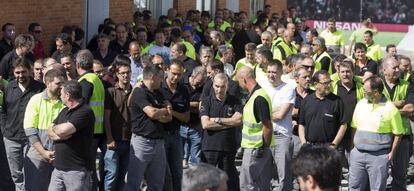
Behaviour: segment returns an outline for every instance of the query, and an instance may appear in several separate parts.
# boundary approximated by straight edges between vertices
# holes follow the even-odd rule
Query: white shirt
[[[271,100],[273,110],[277,109],[282,105],[287,103],[292,105],[295,103],[296,93],[294,88],[288,84],[287,84],[283,82],[282,84],[276,87],[271,86],[266,92],[267,92]],[[280,133],[288,137],[292,136],[293,127],[292,129],[292,107],[288,112],[283,119],[276,122],[272,121],[274,129],[275,132]]]
[[[163,57],[164,63],[165,64],[169,65],[171,50],[171,49],[165,46],[161,47],[157,45],[154,44],[153,47],[151,47],[148,53],[152,55],[156,55],[157,54]]]
[[[138,78],[142,78],[143,70],[142,64],[138,62],[135,62],[133,58],[132,60],[132,57],[130,57],[131,65],[131,75],[130,84],[133,86],[137,83],[138,79]]]

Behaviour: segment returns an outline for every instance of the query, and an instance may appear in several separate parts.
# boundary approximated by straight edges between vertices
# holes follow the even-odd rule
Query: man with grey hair
[[[315,62],[315,72],[322,70],[324,70],[328,72],[330,74],[332,74],[332,59],[328,53],[325,45],[325,40],[321,37],[315,37],[313,40],[312,45],[313,51],[314,53],[312,57]]]
[[[88,50],[84,49],[79,51],[76,56],[75,63],[76,61],[76,69],[79,75],[78,81],[82,88],[82,96],[87,104],[89,104],[94,113],[95,119],[94,129],[93,152],[93,156],[96,156],[97,147],[99,147],[103,154],[105,153],[106,147],[106,142],[105,142],[103,121],[104,115],[104,104],[105,92],[104,87],[102,82],[96,74],[92,72],[93,66],[93,57],[92,53]],[[97,185],[97,178],[94,170],[93,184],[94,189]]]
[[[198,164],[200,160],[201,146],[201,136],[202,130],[201,123],[199,115],[199,107],[203,86],[205,82],[207,77],[205,68],[201,66],[198,66],[193,69],[192,74],[188,77],[183,75],[182,81],[190,93],[190,118],[189,122],[181,125],[180,130],[181,139],[184,147],[184,159],[183,166],[186,167],[189,161],[192,164]]]
[[[227,187],[226,182],[228,178],[225,172],[208,164],[202,163],[198,165],[191,167],[187,170],[184,171],[183,182],[182,187],[182,191],[208,191],[212,190],[217,191],[227,191]]]
[[[392,190],[405,190],[406,186],[406,176],[409,160],[409,158],[412,153],[408,152],[410,147],[411,141],[411,129],[409,117],[414,110],[414,99],[413,95],[414,93],[413,84],[406,81],[400,78],[400,72],[399,65],[398,61],[393,58],[395,57],[388,57],[383,60],[381,70],[383,77],[384,88],[383,93],[387,99],[387,101],[391,101],[399,111],[401,114],[402,120],[402,124],[400,124],[404,130],[401,137],[401,141],[395,153],[395,156],[392,160],[393,165],[391,165],[391,175],[393,178],[391,185],[392,185]]]
[[[218,48],[218,54],[220,58],[220,61],[223,63],[224,67],[224,72],[229,78],[233,73],[234,69],[232,64],[233,60],[233,49],[232,47],[228,47],[225,45],[220,45]]]
[[[298,52],[306,56],[311,56],[313,52],[313,50],[310,44],[303,44],[300,49],[300,52]]]
[[[33,54],[31,52],[34,43],[34,39],[32,35],[28,34],[19,34],[14,41],[14,44],[15,48],[11,51],[4,55],[0,62],[0,74],[3,79],[8,80],[12,79],[13,77],[12,65],[15,60],[19,58],[25,58],[33,62],[35,61]]]
[[[43,83],[33,80],[30,74],[31,68],[31,62],[24,58],[17,58],[13,63],[12,69],[13,67],[14,80],[10,81],[6,88],[4,90],[4,95],[0,112],[1,130],[4,137],[3,138],[6,152],[12,179],[15,184],[15,191],[25,190],[24,183],[23,161],[25,153],[25,148],[27,144],[27,138],[24,131],[23,125],[23,121],[26,107],[31,97],[36,94],[41,92],[45,88]]]
[[[237,149],[237,138],[236,140],[237,127],[240,127],[242,123],[242,105],[240,101],[236,96],[232,95],[227,92],[229,81],[228,77],[223,73],[219,73],[214,76],[213,83],[213,87],[214,93],[207,97],[205,96],[201,102],[200,111],[201,123],[204,130],[202,141],[202,161],[220,168],[226,172],[229,177],[228,186],[230,190],[239,190],[239,179],[235,165],[235,156]]]
[[[264,31],[261,35],[261,40],[262,44],[258,45],[257,48],[266,48],[270,50],[271,50],[272,46],[272,34],[268,31]]]
[[[207,67],[208,64],[214,60],[214,53],[211,47],[206,46],[202,46],[200,49],[199,56],[200,54],[200,61],[202,66]]]

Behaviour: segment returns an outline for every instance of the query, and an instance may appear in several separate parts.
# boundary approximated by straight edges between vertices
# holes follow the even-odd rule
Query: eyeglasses
[[[320,44],[311,44],[311,46],[315,46]]]

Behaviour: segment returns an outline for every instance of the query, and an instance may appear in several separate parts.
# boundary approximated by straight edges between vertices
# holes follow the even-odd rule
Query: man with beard
[[[25,190],[24,185],[23,165],[24,149],[27,143],[27,139],[23,127],[23,123],[24,115],[27,104],[32,96],[42,91],[45,87],[42,83],[34,80],[30,77],[31,63],[27,59],[19,58],[13,62],[13,72],[15,79],[9,83],[4,91],[3,106],[0,114],[2,125],[1,125],[4,138],[4,142],[9,165],[13,181],[14,181],[16,190]]]
[[[47,72],[44,79],[46,87],[44,91],[33,96],[29,101],[26,108],[24,119],[24,130],[31,146],[28,151],[24,163],[25,186],[27,190],[36,190],[40,191],[47,190],[53,169],[54,153],[52,143],[47,134],[47,129],[63,108],[64,106],[59,97],[62,83],[66,80],[66,75],[57,69],[52,69]]]
[[[344,109],[344,104],[339,97],[331,93],[330,86],[331,82],[329,73],[323,70],[322,70],[315,73],[312,79],[315,84],[315,92],[304,99],[300,108],[299,119],[299,136],[302,144],[310,144],[314,145],[327,144],[335,148],[340,144],[347,128],[347,120],[349,117],[345,116]]]

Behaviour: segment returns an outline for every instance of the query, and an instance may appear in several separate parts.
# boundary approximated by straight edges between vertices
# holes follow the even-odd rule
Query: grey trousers
[[[7,158],[11,174],[12,179],[15,185],[15,190],[17,191],[21,191],[25,190],[23,168],[23,163],[25,152],[25,148],[27,144],[27,140],[20,141],[16,141],[10,140],[4,137],[3,139],[4,141]]]
[[[51,178],[49,187],[48,191],[88,191],[92,190],[91,180],[92,176],[92,172],[90,171],[81,171],[77,170],[69,171],[64,171],[56,169],[54,169],[52,173],[52,177]]]
[[[48,190],[52,172],[53,172],[54,168],[50,163],[43,161],[26,157],[24,160],[24,168],[25,186],[27,191],[44,191]]]
[[[391,165],[391,169],[392,183],[391,183],[393,191],[406,191],[407,189],[407,182],[406,180],[407,170],[409,162],[409,154],[410,142],[411,140],[407,137],[403,137],[401,140],[400,144],[399,144],[396,152]]]
[[[275,145],[276,146],[272,147],[272,151],[274,162],[277,168],[277,173],[279,181],[279,185],[277,190],[282,191],[291,191],[293,188],[293,183],[292,176],[293,178],[291,167],[292,154],[293,150],[292,138],[282,135],[275,135]]]
[[[270,148],[263,148],[263,155],[259,158],[254,156],[255,149],[246,149],[245,147],[244,151],[241,168],[240,169],[240,191],[257,191],[262,190],[260,191],[270,190],[270,181],[272,177],[272,154]]]
[[[372,152],[361,152],[355,148],[351,150],[350,157],[349,182],[349,191],[362,191],[367,190],[367,186],[371,191],[381,191],[386,190],[386,180],[388,176],[388,168],[389,162],[387,157],[389,150],[385,149],[380,151]]]
[[[127,182],[123,189],[126,191],[135,191],[139,189],[144,176],[147,183],[147,190],[156,191],[160,191],[163,189],[165,177],[166,167],[166,154],[164,146],[164,139],[149,139],[133,134],[131,140],[131,145],[129,163],[127,177]]]

